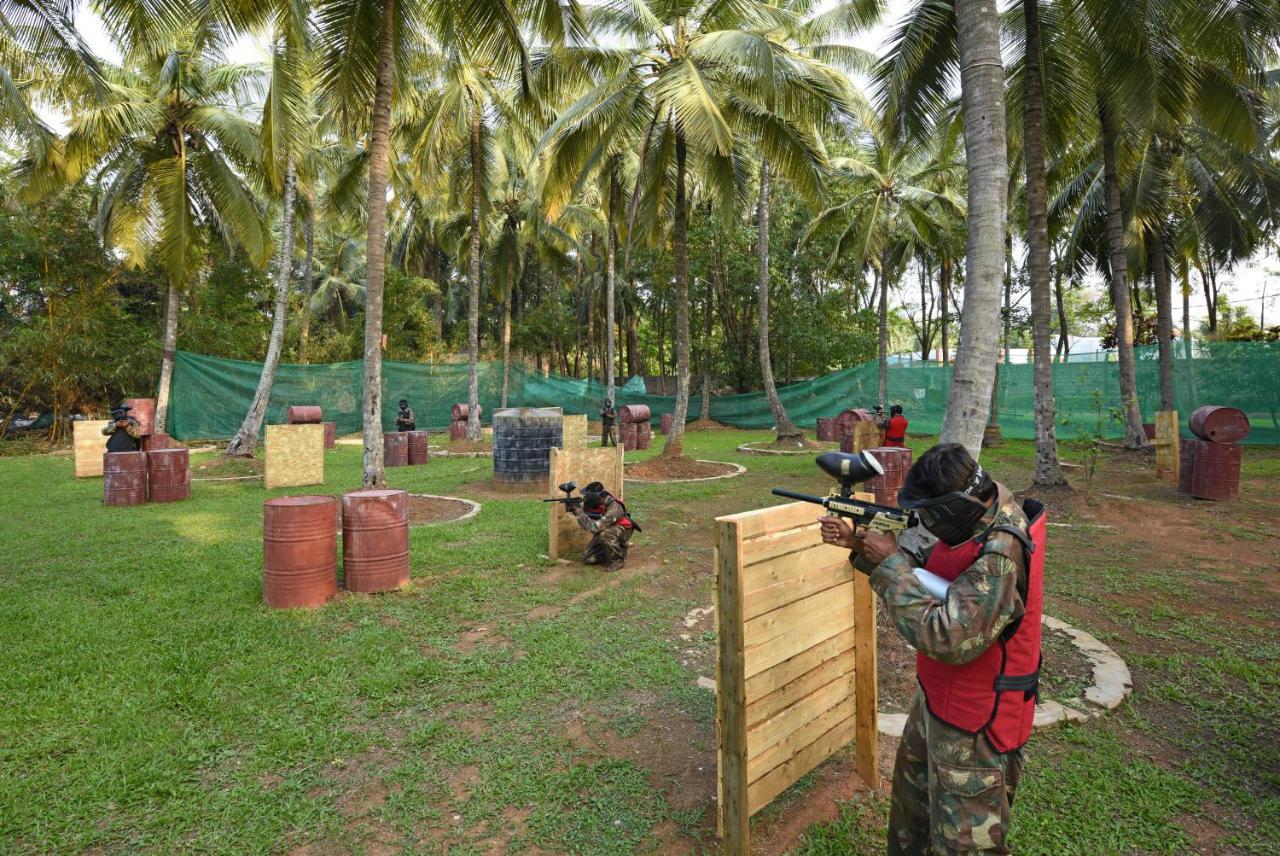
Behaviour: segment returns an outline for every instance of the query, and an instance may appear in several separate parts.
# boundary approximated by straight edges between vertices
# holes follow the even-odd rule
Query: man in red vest
[[[901,405],[893,405],[890,409],[890,416],[885,425],[885,435],[883,445],[887,447],[905,447],[905,439],[909,421],[903,416],[903,409]]]
[[[915,510],[921,527],[903,532],[902,545],[890,534],[855,530],[841,517],[822,517],[823,541],[849,548],[854,568],[870,575],[870,584],[883,601],[893,625],[917,651],[918,689],[896,757],[888,835],[889,854],[1009,853],[1010,810],[1022,768],[1021,749],[1031,731],[1038,688],[1044,531],[1043,509],[1031,500],[1024,509],[957,443],[930,448],[911,468],[899,497],[901,508]]]

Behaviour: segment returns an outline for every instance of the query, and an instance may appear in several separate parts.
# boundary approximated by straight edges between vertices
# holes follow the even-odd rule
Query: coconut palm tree
[[[243,100],[255,69],[219,62],[203,33],[194,30],[161,54],[141,56],[120,67],[102,65],[105,94],[79,102],[55,156],[32,160],[25,166],[34,192],[91,178],[104,184],[96,222],[104,240],[120,252],[127,265],[140,266],[154,259],[168,274],[162,360],[157,399],[157,430],[164,428],[170,389],[181,293],[204,264],[206,243],[213,237],[242,246],[255,264],[266,265],[272,244],[259,205],[245,179],[262,160],[257,126],[243,117]]]

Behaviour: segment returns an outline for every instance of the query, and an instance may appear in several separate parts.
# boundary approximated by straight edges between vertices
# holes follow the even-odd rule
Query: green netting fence
[[[1198,406],[1209,404],[1236,406],[1248,414],[1253,426],[1247,444],[1280,444],[1280,343],[1223,343],[1200,344],[1190,360],[1179,347],[1174,369],[1175,399],[1185,429],[1186,417]],[[179,352],[176,358],[168,423],[170,434],[180,439],[230,437],[239,427],[257,386],[260,364]],[[1095,360],[1054,364],[1054,380],[1061,441],[1083,436],[1120,436],[1120,427],[1113,415],[1120,405],[1116,364],[1100,355]],[[359,432],[362,364],[356,361],[321,365],[280,365],[273,388],[266,421],[280,423],[289,404],[319,404],[341,434]],[[392,427],[399,398],[409,399],[421,428],[447,428],[452,404],[467,401],[468,369],[464,363],[423,364],[386,361],[383,365],[383,425]],[[780,388],[779,393],[791,418],[810,432],[819,417],[833,416],[847,407],[872,407],[877,397],[878,371],[874,362]],[[890,402],[902,404],[914,434],[939,431],[951,375],[950,367],[929,363],[890,365],[888,378]],[[597,415],[605,393],[598,382],[539,374],[514,361],[509,370],[508,406],[560,406],[567,413]],[[1000,366],[999,421],[1006,437],[1033,437],[1033,377],[1030,363]],[[711,397],[710,417],[733,428],[768,429],[774,422],[763,392]],[[1138,349],[1137,376],[1141,410],[1149,422],[1159,405],[1158,367],[1155,347]],[[486,362],[479,366],[479,395],[487,421],[501,398],[502,363]],[[618,404],[649,404],[655,419],[674,410],[674,397],[641,393],[642,384],[634,381],[618,389]],[[698,418],[702,399],[695,394],[690,403],[690,419]]]

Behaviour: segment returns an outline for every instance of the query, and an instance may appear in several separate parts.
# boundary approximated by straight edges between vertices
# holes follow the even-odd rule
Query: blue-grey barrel
[[[494,480],[495,487],[515,491],[546,492],[549,473],[549,454],[551,448],[563,448],[563,412],[558,408],[513,408],[496,411],[492,419]]]

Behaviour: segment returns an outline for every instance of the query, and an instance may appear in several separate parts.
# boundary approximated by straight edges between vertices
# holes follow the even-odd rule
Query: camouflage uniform
[[[617,440],[615,427],[616,417],[616,411],[612,406],[607,406],[601,410],[602,428],[602,447],[617,446]]]
[[[928,712],[922,690],[917,692],[896,757],[888,838],[889,854],[1008,853],[1010,810],[1022,769],[1022,752],[997,753],[982,734],[969,734],[946,725]],[[929,594],[911,571],[924,565],[933,546],[891,555],[872,570],[859,556],[854,566],[870,574],[871,585],[884,602],[894,625],[911,646],[937,661],[960,666],[979,657],[1025,609],[1017,583],[1027,575],[1022,545],[1009,533],[995,531],[988,539],[978,560],[950,585],[945,603]],[[996,524],[1026,528],[1029,521],[1005,487],[999,485],[998,500],[975,528],[975,536]],[[903,537],[903,550],[928,542]]]
[[[116,419],[104,426],[101,432],[104,436],[108,437],[107,450],[112,452],[125,451],[138,451],[140,447],[140,442],[142,435],[139,422],[132,416],[125,417],[126,426],[122,428],[116,425]],[[117,432],[124,432],[132,441],[132,448],[126,448],[126,444],[114,438]]]
[[[608,565],[610,570],[618,570],[626,560],[632,529],[624,526],[618,525],[618,521],[627,516],[623,504],[610,498],[602,515],[594,519],[584,510],[579,510],[576,515],[580,527],[594,535],[583,554],[583,563],[590,565],[603,564]]]

